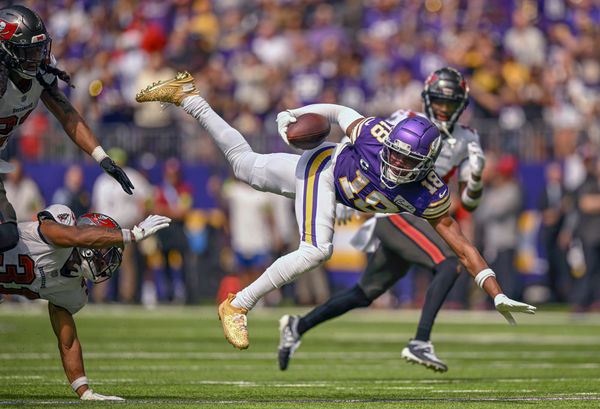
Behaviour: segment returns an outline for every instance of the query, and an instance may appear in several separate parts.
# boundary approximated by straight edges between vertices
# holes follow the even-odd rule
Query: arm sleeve
[[[308,113],[316,113],[324,116],[331,122],[337,122],[345,133],[347,129],[355,120],[363,118],[363,116],[351,108],[340,105],[332,104],[312,104],[299,108],[290,110],[294,116],[298,117],[299,116]]]

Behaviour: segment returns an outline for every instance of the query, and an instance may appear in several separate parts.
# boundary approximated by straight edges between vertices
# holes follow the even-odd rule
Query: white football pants
[[[332,157],[336,144],[326,143],[301,155],[283,153],[263,154],[255,153],[242,135],[217,115],[202,97],[195,95],[183,99],[182,106],[184,110],[198,120],[207,131],[224,154],[231,165],[237,178],[258,190],[271,192],[295,199],[295,211],[301,237],[301,241],[298,249],[278,259],[256,280],[238,293],[232,305],[250,310],[264,295],[323,263],[331,256],[333,250],[332,241],[335,218],[335,192]]]

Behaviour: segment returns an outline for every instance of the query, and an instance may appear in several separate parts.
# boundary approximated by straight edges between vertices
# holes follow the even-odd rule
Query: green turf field
[[[449,365],[449,371],[443,375],[400,360],[400,352],[414,332],[419,311],[369,310],[355,311],[321,326],[306,334],[287,371],[280,372],[277,365],[278,319],[283,313],[306,311],[295,309],[256,309],[249,315],[250,349],[237,351],[225,341],[215,307],[162,307],[152,310],[135,307],[89,305],[75,317],[84,351],[87,376],[97,393],[120,395],[128,400],[124,403],[84,403],[72,392],[64,374],[44,303],[26,307],[4,303],[0,308],[0,406],[25,408],[106,407],[131,408],[441,408],[600,408],[600,314],[590,314],[575,319],[566,313],[542,311],[535,316],[518,316],[519,326],[510,328],[496,312],[441,312],[433,334],[437,355]]]

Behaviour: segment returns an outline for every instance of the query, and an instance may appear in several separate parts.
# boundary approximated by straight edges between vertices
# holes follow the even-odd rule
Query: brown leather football
[[[287,132],[287,139],[291,145],[299,149],[307,150],[315,148],[323,142],[329,134],[330,130],[330,124],[327,118],[319,114],[313,113],[308,113],[298,117],[296,122],[289,124]]]

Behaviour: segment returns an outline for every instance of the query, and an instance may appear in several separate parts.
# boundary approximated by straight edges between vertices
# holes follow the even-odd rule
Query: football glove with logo
[[[104,171],[114,178],[118,182],[120,183],[124,191],[130,195],[132,195],[134,187],[130,180],[126,174],[111,158],[107,156],[100,161],[100,165]]]

